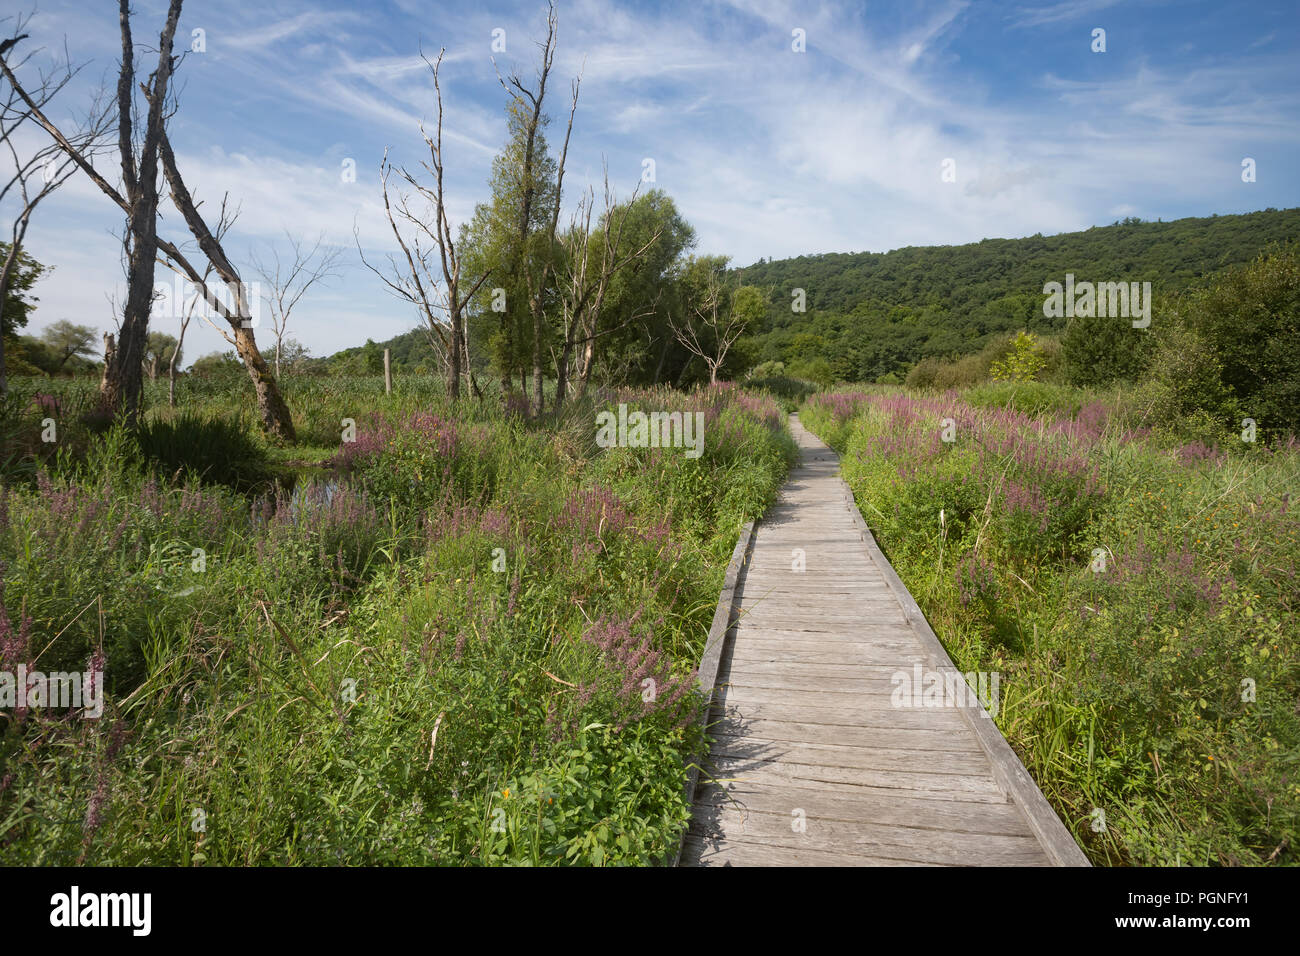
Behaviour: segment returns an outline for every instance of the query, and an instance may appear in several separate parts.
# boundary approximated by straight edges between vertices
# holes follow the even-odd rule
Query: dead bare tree
[[[337,277],[336,269],[341,259],[341,250],[323,247],[325,236],[321,234],[309,250],[303,241],[286,230],[286,238],[292,255],[282,263],[279,250],[272,246],[272,261],[267,263],[254,256],[252,262],[254,271],[265,285],[275,341],[274,369],[277,380],[281,375],[281,355],[283,342],[293,309],[312,286],[329,278]]]
[[[515,70],[506,78],[497,75],[502,86],[517,105],[524,124],[525,146],[521,171],[522,196],[518,240],[533,326],[533,377],[535,412],[540,415],[544,409],[543,380],[544,345],[546,328],[546,295],[556,259],[556,235],[562,199],[563,180],[581,80],[580,76],[572,80],[572,101],[564,142],[558,163],[554,202],[547,227],[538,235],[529,235],[533,204],[536,200],[540,184],[535,181],[535,170],[539,167],[541,158],[537,154],[539,131],[545,122],[544,105],[547,86],[555,55],[558,19],[553,0],[548,7],[546,39],[539,45],[542,51],[536,91],[530,89]]]
[[[112,366],[106,370],[104,394],[110,407],[124,409],[130,418],[139,407],[142,367],[142,357],[153,291],[153,267],[157,261],[196,285],[204,302],[230,326],[231,334],[222,333],[235,347],[252,381],[263,426],[274,437],[291,442],[295,437],[290,412],[256,344],[250,296],[216,235],[208,227],[180,173],[165,129],[168,83],[177,60],[170,51],[183,0],[171,0],[160,40],[158,68],[140,87],[148,107],[144,136],[137,150],[133,117],[135,76],[128,0],[119,0],[122,58],[117,87],[119,149],[123,187],[120,191],[95,169],[91,161],[44,113],[1,59],[0,69],[36,120],[75,163],[128,216],[129,256],[128,294]],[[159,194],[157,184],[159,166],[168,186],[171,199],[228,295],[227,304],[176,244],[156,235]]]
[[[436,61],[432,63],[421,53],[422,58],[431,71],[436,94],[437,118],[435,136],[430,137],[421,123],[421,133],[430,152],[430,161],[420,164],[435,177],[433,190],[421,185],[403,167],[402,176],[432,205],[435,217],[434,239],[439,250],[445,292],[444,299],[451,339],[449,378],[449,396],[458,399],[463,357],[465,368],[469,367],[468,344],[465,332],[464,312],[469,302],[491,273],[488,269],[467,292],[462,295],[460,284],[462,264],[456,250],[445,201],[442,129],[444,113],[439,76],[439,72],[445,49],[441,49]],[[478,392],[477,383],[473,389]]]
[[[291,415],[276,382],[256,344],[250,298],[247,288],[227,256],[219,238],[209,229],[179,173],[170,143],[164,130],[159,151],[173,203],[181,213],[212,269],[225,286],[233,302],[229,306],[216,296],[206,281],[174,246],[164,248],[170,269],[186,276],[201,289],[205,300],[231,327],[231,335],[222,330],[223,337],[233,344],[252,381],[264,428],[274,437],[287,441],[296,441]]]
[[[377,276],[394,297],[412,304],[420,316],[431,346],[444,362],[448,363],[448,342],[437,301],[437,280],[432,270],[432,250],[420,245],[420,234],[430,231],[422,223],[409,243],[399,225],[398,219],[420,223],[420,219],[410,212],[407,197],[398,193],[395,207],[389,184],[395,168],[389,159],[389,150],[385,149],[380,165],[381,196],[390,228],[402,254],[402,259],[391,253],[387,255],[387,269],[381,268],[366,258],[361,242],[358,227],[354,225],[354,239],[362,264]]]
[[[7,248],[0,269],[0,330],[4,327],[6,305],[11,285],[18,273],[27,231],[37,206],[64,183],[75,171],[75,165],[56,144],[24,148],[19,142],[21,127],[33,119],[32,109],[23,102],[14,86],[9,83],[0,106],[0,140],[12,166],[0,186],[0,204],[13,200],[14,218],[9,223]],[[83,68],[73,65],[65,50],[63,58],[51,68],[40,70],[30,88],[30,96],[39,109],[46,107]],[[104,147],[111,116],[96,100],[84,119],[71,134],[71,139],[81,151],[93,156]],[[13,17],[12,35],[0,42],[0,61],[4,61],[20,41],[29,36],[23,32],[34,14]],[[38,50],[5,63],[5,74],[23,70]],[[3,337],[0,333],[0,395],[8,391]]]
[[[103,332],[104,352],[104,367],[101,378],[100,388],[101,394],[107,387],[107,379],[109,370],[113,365],[115,352],[116,350],[114,333]]]
[[[402,256],[387,254],[387,268],[381,268],[366,258],[356,228],[354,234],[360,258],[364,266],[374,273],[394,296],[411,304],[420,316],[431,346],[442,361],[447,379],[448,394],[453,398],[459,397],[463,332],[463,322],[458,321],[454,328],[451,317],[454,310],[458,320],[470,295],[459,295],[459,262],[452,245],[450,254],[442,253],[444,211],[439,213],[435,202],[433,211],[411,207],[412,197],[397,190],[390,190],[390,178],[395,175],[412,184],[421,196],[427,192],[437,195],[438,188],[431,190],[418,184],[408,172],[392,165],[386,149],[380,167],[381,192],[387,219]],[[453,271],[456,289],[438,269],[433,256],[436,247],[440,263],[445,255],[448,269]],[[476,291],[487,278],[486,273],[471,290]],[[404,230],[404,225],[411,233],[409,239]],[[435,223],[428,222],[431,214]]]
[[[487,269],[469,289],[461,289],[462,262],[455,243],[445,200],[442,130],[444,113],[439,74],[445,48],[433,62],[420,53],[432,74],[436,96],[437,118],[433,136],[421,124],[420,130],[431,156],[420,164],[432,178],[432,186],[421,181],[406,168],[392,166],[386,149],[381,165],[381,187],[386,215],[405,262],[390,254],[387,273],[366,260],[357,236],[358,250],[364,264],[382,280],[392,293],[414,305],[423,319],[435,348],[442,355],[447,371],[448,396],[459,399],[462,373],[469,368],[465,315],[468,304],[492,272]],[[398,192],[394,203],[389,190],[389,177],[394,173],[414,189],[414,195]],[[481,394],[470,370],[471,384],[476,395]],[[404,234],[399,219],[411,233],[409,240]],[[434,249],[438,254],[435,273]]]
[[[674,318],[670,310],[668,318],[670,328],[678,342],[689,351],[704,361],[710,373],[710,383],[716,382],[718,370],[724,362],[729,349],[747,328],[747,319],[726,301],[728,297],[719,275],[720,270],[707,260],[703,263],[705,272],[703,285],[686,305],[684,314],[680,320]]]
[[[662,230],[658,228],[647,242],[634,249],[621,249],[624,227],[637,202],[638,184],[628,202],[620,208],[615,203],[606,168],[604,178],[604,213],[599,222],[599,253],[593,257],[591,219],[595,203],[591,188],[580,202],[570,227],[562,241],[565,254],[560,293],[563,333],[561,353],[556,361],[557,375],[555,409],[558,413],[567,397],[572,367],[578,383],[578,395],[585,392],[594,362],[595,341],[599,336],[613,330],[600,330],[600,323],[605,298],[611,281],[620,270],[643,257],[660,237]]]
[[[158,158],[164,120],[164,108],[175,59],[172,55],[173,41],[181,10],[181,0],[172,0],[159,43],[158,65],[144,88],[149,105],[138,164],[135,153],[133,114],[135,72],[128,0],[120,0],[119,15],[122,49],[122,58],[117,89],[118,113],[118,142],[128,221],[128,272],[127,293],[115,352],[107,371],[102,399],[106,408],[122,409],[133,422],[141,401],[143,359],[154,292],[154,276],[158,251],[157,230],[158,208]]]

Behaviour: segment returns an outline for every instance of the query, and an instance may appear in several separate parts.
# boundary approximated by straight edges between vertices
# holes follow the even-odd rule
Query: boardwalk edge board
[[[957,708],[970,725],[992,764],[995,775],[1010,797],[1019,805],[1032,831],[1038,838],[1050,860],[1057,866],[1091,866],[1090,862],[993,721],[977,703],[967,703]],[[847,483],[840,479],[847,509],[871,558],[877,565],[903,609],[905,615],[932,658],[933,669],[940,672],[952,671],[960,674],[917,603],[883,553],[866,523]]]
[[[752,551],[756,521],[749,521],[742,528],[728,565],[716,610],[701,658],[697,674],[698,685],[709,698],[703,708],[699,719],[701,726],[706,727],[714,708],[718,673],[729,634],[733,631],[739,615],[735,600],[740,574]],[[686,804],[693,814],[701,764],[710,756],[707,747],[703,752],[696,754],[688,768],[685,790]],[[689,829],[689,821],[681,835],[673,862],[674,867],[680,865]]]

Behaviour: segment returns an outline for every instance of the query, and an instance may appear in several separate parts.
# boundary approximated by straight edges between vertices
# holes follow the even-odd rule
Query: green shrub
[[[993,337],[980,351],[947,361],[931,357],[922,360],[907,374],[906,383],[909,388],[922,389],[931,388],[940,391],[971,386],[991,379],[993,364],[1004,360],[1011,350],[1014,337],[1008,332]]]
[[[1188,327],[1175,316],[1159,329],[1153,355],[1146,376],[1134,393],[1134,403],[1146,424],[1186,439],[1212,443],[1220,442],[1240,417],[1237,402],[1222,380],[1222,363],[1205,338]]]
[[[1022,331],[1016,335],[1007,353],[1001,358],[993,362],[990,367],[990,375],[996,381],[1030,382],[1036,380],[1047,364],[1037,337],[1033,334]]]
[[[1300,248],[1293,244],[1266,253],[1247,266],[1229,270],[1207,290],[1191,295],[1181,308],[1187,328],[1199,336],[1218,368],[1220,378],[1237,402],[1231,416],[1244,415],[1256,420],[1261,431],[1270,438],[1300,431]],[[1193,405],[1214,414],[1231,408],[1210,383],[1211,363],[1202,359]]]
[[[941,359],[931,356],[922,359],[913,366],[906,376],[904,383],[909,389],[927,389],[933,387],[938,370],[944,364]]]
[[[1065,377],[1070,384],[1077,387],[1102,387],[1117,381],[1130,381],[1138,377],[1145,365],[1152,335],[1150,328],[1134,328],[1131,318],[1115,316],[1076,317],[1070,319],[1061,338]],[[1162,316],[1153,313],[1152,326],[1162,321]]]
[[[819,356],[812,358],[793,361],[790,365],[790,376],[813,382],[822,387],[829,387],[834,381],[834,374],[829,363],[825,358]]]
[[[770,378],[779,378],[784,376],[786,370],[784,361],[774,360],[769,360],[756,365],[746,373],[745,378],[747,385],[750,381]]]
[[[932,387],[939,391],[943,391],[967,387],[989,379],[994,355],[985,350],[939,366],[935,371]]]

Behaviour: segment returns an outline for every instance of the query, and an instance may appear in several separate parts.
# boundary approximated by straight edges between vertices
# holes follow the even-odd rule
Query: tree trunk
[[[128,424],[134,424],[140,408],[143,377],[143,361],[154,290],[154,276],[157,253],[157,223],[159,196],[157,186],[160,142],[165,119],[163,111],[173,64],[172,42],[181,11],[181,0],[172,0],[160,39],[158,68],[151,79],[145,135],[141,146],[138,170],[132,167],[130,89],[135,77],[131,56],[128,2],[120,0],[120,23],[123,42],[123,62],[119,75],[119,149],[130,208],[126,240],[129,244],[127,297],[113,361],[107,364],[101,397],[107,408],[124,410]]]
[[[106,390],[109,376],[109,370],[113,363],[115,351],[115,340],[112,333],[104,333],[103,338],[105,347],[104,356],[105,365],[101,380],[100,389],[101,394]]]
[[[464,365],[469,377],[472,393],[476,400],[480,400],[484,397],[475,375],[470,357],[468,342],[468,331],[467,327],[468,323],[462,321],[462,340],[464,351]]]
[[[128,294],[116,348],[112,360],[106,367],[106,374],[101,393],[102,402],[107,408],[125,411],[127,423],[133,425],[140,409],[143,380],[143,362],[153,291],[154,268],[157,250],[155,233],[157,202],[156,195],[150,200],[142,195],[133,213],[131,231],[133,238],[128,271]],[[148,187],[142,184],[142,192],[148,192]]]
[[[535,395],[536,410],[539,417],[544,411],[543,378],[543,331],[544,319],[540,306],[534,310],[533,359],[533,380]]]
[[[571,359],[573,343],[572,339],[566,334],[562,352],[557,364],[557,376],[555,400],[554,406],[556,415],[558,416],[565,400],[568,387],[568,369]]]
[[[260,415],[267,432],[277,439],[296,442],[296,436],[289,411],[273,376],[257,346],[250,320],[250,310],[244,301],[245,289],[236,271],[227,257],[219,239],[214,236],[198,212],[197,207],[177,168],[173,151],[166,135],[162,132],[158,149],[173,201],[215,272],[226,285],[238,307],[224,317],[233,330],[237,354],[244,363],[255,388]],[[191,268],[189,272],[192,281],[203,282]]]
[[[672,340],[671,336],[665,336],[664,343],[653,377],[652,384],[658,384],[660,379],[667,356]]]
[[[460,396],[460,383],[462,363],[462,320],[459,309],[456,305],[457,290],[453,284],[449,291],[449,300],[452,304],[450,311],[451,339],[449,351],[449,371],[448,394],[451,400],[456,401]]]
[[[508,310],[502,314],[502,328],[504,340],[500,373],[501,399],[503,403],[507,400],[511,386],[511,376],[513,361],[513,336],[512,331],[513,319]]]
[[[580,399],[584,397],[588,388],[591,375],[594,365],[595,340],[594,336],[586,342],[581,354],[577,388],[575,398]]]
[[[141,177],[130,217],[129,230],[128,292],[113,360],[107,366],[101,396],[106,408],[124,410],[128,424],[134,425],[140,409],[144,359],[150,314],[152,307],[157,246],[156,232],[158,205],[156,185],[156,138],[152,153],[146,155],[141,162]]]
[[[237,353],[245,365],[254,387],[263,426],[267,432],[277,439],[290,442],[297,440],[290,412],[276,384],[275,380],[258,349],[251,328],[241,328],[235,329],[235,342]]]

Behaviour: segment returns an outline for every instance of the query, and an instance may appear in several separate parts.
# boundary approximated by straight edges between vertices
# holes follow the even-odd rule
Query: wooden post
[[[386,395],[390,395],[392,388],[392,381],[390,359],[390,350],[386,348],[384,351],[384,364],[385,386]]]

